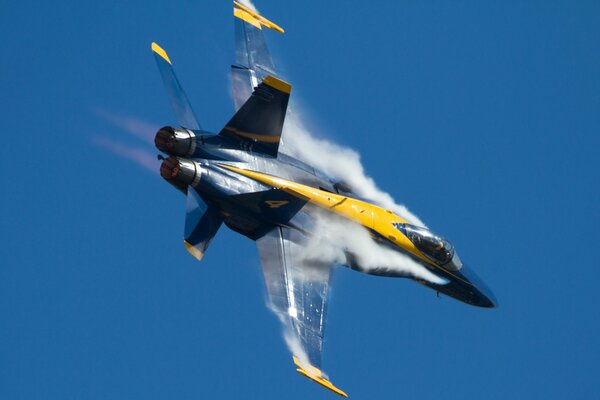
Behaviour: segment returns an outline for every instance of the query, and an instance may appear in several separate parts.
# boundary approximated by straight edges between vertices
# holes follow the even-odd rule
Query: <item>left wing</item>
[[[335,387],[320,370],[325,317],[332,266],[310,258],[310,252],[308,248],[308,238],[298,231],[287,227],[276,227],[257,241],[269,298],[270,306],[283,324],[286,342],[293,353],[294,362],[298,367],[297,371],[308,378],[345,397],[348,397],[343,391]]]

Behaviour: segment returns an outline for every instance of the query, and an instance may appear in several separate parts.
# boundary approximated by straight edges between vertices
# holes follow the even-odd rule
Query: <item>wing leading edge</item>
[[[283,325],[286,342],[293,353],[293,358],[298,372],[338,394],[347,397],[346,393],[334,386],[321,371],[321,357],[323,346],[324,327],[332,265],[310,258],[310,250],[308,246],[308,238],[298,231],[287,227],[276,227],[257,241],[258,248],[262,265],[270,306]]]

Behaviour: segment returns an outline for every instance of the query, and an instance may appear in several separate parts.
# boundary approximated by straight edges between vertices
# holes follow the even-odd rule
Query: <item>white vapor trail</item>
[[[311,259],[306,264],[311,264],[311,260],[331,265],[348,265],[347,254],[352,253],[355,262],[363,272],[376,274],[381,273],[420,279],[436,284],[448,284],[446,280],[437,276],[421,265],[402,253],[384,247],[376,243],[365,228],[354,222],[324,213],[317,213],[315,217],[315,225],[302,253]],[[387,209],[389,209],[412,224],[424,227],[424,223],[405,206],[396,203],[391,195],[379,189],[373,179],[366,175],[359,153],[352,149],[313,136],[301,122],[301,118],[294,107],[290,104],[286,117],[280,150],[324,172],[333,178],[349,184],[357,195]],[[308,363],[308,357],[289,322],[290,317],[271,307],[283,325],[283,336],[290,352],[300,358],[302,364]],[[314,271],[306,268],[300,272],[305,279],[310,280]]]
[[[430,272],[429,270],[402,253],[382,246],[375,242],[367,230],[360,225],[352,221],[320,211],[316,216],[316,222],[303,253],[311,260],[332,264],[348,265],[346,253],[351,252],[355,262],[363,272],[378,274],[387,274],[391,273],[395,276],[421,279],[438,284],[446,284],[447,281]]]
[[[254,4],[249,0],[240,0],[239,3],[247,7],[253,11],[258,13],[258,11]]]
[[[323,139],[316,138],[306,129],[302,123],[299,115],[294,108],[290,107],[286,116],[282,146],[283,152],[297,158],[337,179],[341,180],[349,184],[358,195],[373,202],[382,207],[391,210],[412,224],[425,227],[425,225],[418,217],[408,210],[406,206],[396,203],[391,195],[378,188],[374,180],[366,174],[360,159],[360,154],[354,150]]]
[[[151,152],[145,149],[137,147],[131,147],[120,142],[101,136],[97,136],[92,139],[93,143],[102,147],[117,155],[134,162],[140,166],[145,168],[154,173],[158,172],[160,162]]]
[[[352,254],[352,266],[363,272],[379,275],[414,278],[442,285],[449,283],[443,278],[439,277],[420,264],[403,254],[382,246],[375,242],[366,229],[357,223],[336,215],[332,215],[325,211],[316,209],[313,215],[315,224],[308,228],[310,232],[305,242],[298,246],[298,250],[285,251],[290,258],[286,260],[287,268],[286,277],[291,280],[286,284],[295,285],[301,281],[308,282],[315,282],[317,287],[329,273],[329,268],[334,265],[349,265],[348,253]],[[297,319],[296,312],[281,309],[268,301],[269,307],[280,321],[283,327],[283,336],[289,351],[300,360],[300,364],[306,367],[311,365],[308,355],[293,326],[293,320]]]
[[[274,307],[270,307],[271,311],[277,316],[283,326],[283,334],[284,340],[288,349],[293,356],[297,357],[300,361],[301,365],[306,366],[310,366],[311,364],[308,356],[293,328],[290,322],[288,314],[284,314],[279,310]]]
[[[101,109],[97,109],[95,113],[115,126],[153,146],[154,146],[154,136],[160,127],[132,116],[122,115],[117,114]]]
[[[351,221],[336,217],[329,216],[325,213],[318,213],[309,243],[310,250],[305,252],[316,259],[333,264],[346,265],[346,251],[351,252],[356,258],[357,263],[367,272],[378,272],[391,271],[400,276],[412,277],[440,284],[447,283],[407,256],[377,244],[365,228]],[[366,175],[364,168],[360,161],[360,155],[355,151],[324,139],[318,139],[311,135],[301,122],[300,116],[292,106],[286,116],[282,146],[282,151],[295,157],[323,171],[334,178],[347,182],[358,195],[392,211],[412,224],[420,226],[426,225],[403,205],[397,204],[392,196],[378,188],[373,179]]]

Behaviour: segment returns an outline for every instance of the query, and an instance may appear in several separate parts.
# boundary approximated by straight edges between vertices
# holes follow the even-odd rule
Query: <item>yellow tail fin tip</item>
[[[157,43],[153,42],[152,43],[151,47],[153,51],[159,55],[164,59],[170,64],[171,64],[171,62],[165,50],[160,47]]]

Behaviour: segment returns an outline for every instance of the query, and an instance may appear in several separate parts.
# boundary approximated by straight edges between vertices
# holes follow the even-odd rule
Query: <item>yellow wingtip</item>
[[[293,356],[294,363],[298,368],[295,370],[302,375],[319,384],[337,394],[348,399],[348,395],[342,390],[338,388],[334,385],[328,380],[322,377],[322,371],[315,367],[311,365],[305,367],[301,364],[299,359],[295,356]]]
[[[283,28],[262,16],[254,10],[236,1],[233,1],[235,7],[234,10],[234,16],[235,16],[251,24],[261,30],[261,25],[274,30],[281,33],[285,32]],[[237,12],[238,10],[243,12]]]
[[[165,50],[158,45],[157,43],[153,42],[152,43],[151,47],[153,51],[159,55],[164,59],[170,64],[171,64],[171,62]]]
[[[257,28],[262,30],[262,26],[261,26],[260,22],[251,15],[243,10],[235,8],[234,11],[234,16],[243,20]]]
[[[201,261],[204,255],[201,251],[195,248],[195,247],[185,240],[184,239],[184,243],[187,251],[195,258],[199,261]]]

